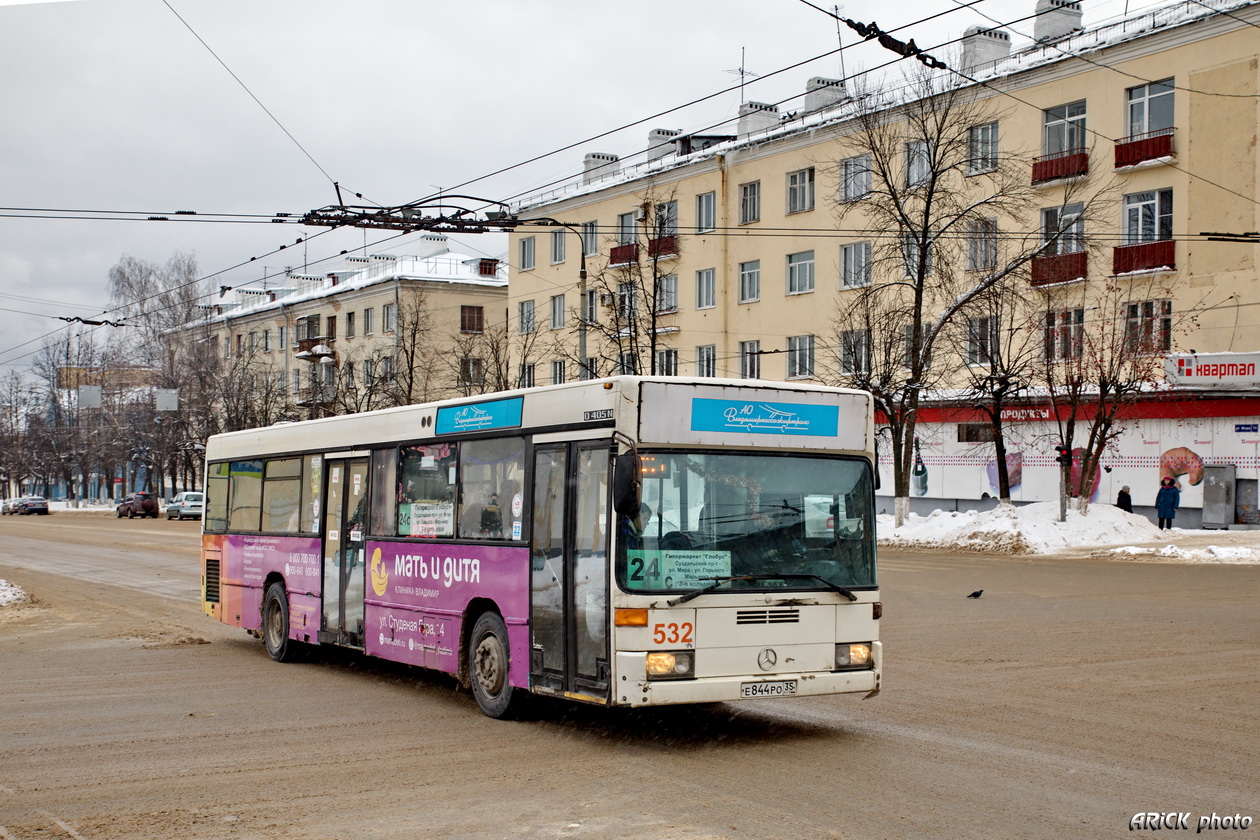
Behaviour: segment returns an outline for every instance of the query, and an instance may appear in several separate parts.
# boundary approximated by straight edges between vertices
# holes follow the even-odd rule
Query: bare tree
[[[845,277],[853,291],[842,296],[835,323],[834,381],[871,391],[891,439],[896,523],[901,525],[908,513],[916,425],[923,393],[950,383],[955,369],[933,361],[948,349],[950,327],[999,284],[1022,275],[1043,246],[1039,232],[1028,229],[1039,199],[1029,184],[1027,160],[1014,153],[999,153],[987,130],[995,130],[1003,113],[977,90],[922,69],[909,79],[906,101],[893,101],[887,92],[862,91],[856,98],[856,113],[839,139],[847,155],[836,163],[835,174],[843,201],[838,205],[837,218],[871,240],[846,256]],[[1002,235],[1002,230],[1026,232]]]

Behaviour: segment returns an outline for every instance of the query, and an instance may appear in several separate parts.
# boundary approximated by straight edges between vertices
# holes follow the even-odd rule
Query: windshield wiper
[[[846,597],[851,601],[857,601],[857,596],[849,590],[820,576],[812,574],[748,574],[711,579],[714,583],[686,593],[679,597],[665,602],[670,606],[676,606],[708,593],[712,592],[728,583],[736,581],[812,579],[822,582],[830,589]]]

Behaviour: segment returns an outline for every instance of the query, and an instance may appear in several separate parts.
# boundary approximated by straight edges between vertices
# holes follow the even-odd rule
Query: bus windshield
[[[821,589],[826,583],[851,589],[876,586],[873,483],[869,462],[859,458],[740,453],[641,452],[643,489],[639,514],[620,517],[617,535],[617,577],[622,589],[632,592],[676,592],[693,590],[723,578],[737,577],[720,591],[746,589]]]

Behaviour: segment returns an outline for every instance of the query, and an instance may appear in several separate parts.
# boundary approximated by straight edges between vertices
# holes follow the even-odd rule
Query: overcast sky
[[[401,204],[472,181],[458,191],[503,200],[579,174],[584,153],[598,150],[626,156],[643,150],[651,127],[699,130],[735,116],[740,103],[739,64],[762,76],[838,48],[836,22],[801,0],[540,0],[64,0],[52,2],[0,2],[0,331],[0,371],[27,367],[42,338],[66,326],[58,317],[98,317],[109,308],[106,275],[123,253],[162,265],[176,250],[194,251],[208,286],[238,285],[364,246],[363,231],[336,231],[296,246],[297,238],[321,231],[293,225],[84,220],[31,218],[36,210],[132,211],[135,215],[301,213],[336,202],[333,180],[340,183],[348,203]],[[966,27],[1032,15],[1035,0],[984,0],[965,10],[954,0],[847,0],[840,14],[890,30],[932,15],[950,13],[897,33],[926,49],[961,36]],[[747,76],[744,98],[775,103],[803,91],[806,78],[841,74],[841,56],[834,54],[764,80]],[[717,98],[492,178],[486,174],[718,92]],[[844,30],[844,69],[849,74],[885,63],[892,55]],[[1127,0],[1085,0],[1086,25],[1124,13]],[[503,237],[464,238],[465,250],[501,255]],[[391,234],[368,232],[369,251],[408,253],[405,237],[372,249],[370,243]],[[1131,11],[1156,3],[1129,0]]]

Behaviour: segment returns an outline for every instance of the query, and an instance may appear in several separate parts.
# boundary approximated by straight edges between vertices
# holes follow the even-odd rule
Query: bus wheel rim
[[[496,635],[489,634],[480,641],[477,647],[475,667],[476,679],[485,692],[492,696],[499,694],[505,682],[505,658],[502,644]]]

